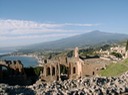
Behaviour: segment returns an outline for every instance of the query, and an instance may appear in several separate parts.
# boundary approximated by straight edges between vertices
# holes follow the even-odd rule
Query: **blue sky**
[[[0,43],[1,43],[0,47],[17,46],[25,45],[42,42],[50,41],[59,39],[84,33],[86,33],[94,30],[98,30],[106,32],[117,33],[123,33],[128,34],[128,0],[0,0]]]

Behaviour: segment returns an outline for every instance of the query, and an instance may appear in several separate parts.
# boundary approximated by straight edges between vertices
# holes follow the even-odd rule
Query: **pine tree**
[[[127,39],[126,46],[126,51],[128,51],[128,41]]]

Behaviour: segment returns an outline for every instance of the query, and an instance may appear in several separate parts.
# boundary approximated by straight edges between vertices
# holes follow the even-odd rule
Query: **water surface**
[[[1,57],[0,59],[5,60],[20,60],[24,66],[25,67],[36,66],[37,64],[37,60],[36,59],[32,57],[20,56],[3,56],[5,57]]]

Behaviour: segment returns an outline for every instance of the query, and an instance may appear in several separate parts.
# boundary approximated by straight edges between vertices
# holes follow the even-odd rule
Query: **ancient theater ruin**
[[[42,64],[42,69],[41,74],[40,76],[43,81],[50,81],[59,80],[64,78],[69,79],[75,79],[85,76],[91,76],[96,75],[99,70],[105,67],[104,60],[100,59],[101,58],[89,59],[82,59],[79,57],[79,53],[78,53],[79,51],[77,47],[76,47],[74,51],[74,56],[70,58],[69,58],[66,56],[62,56],[55,60],[54,58],[54,60],[50,59],[52,60],[48,60],[46,61],[45,59],[45,63]],[[62,72],[63,66],[65,69],[65,73]],[[97,63],[98,62],[100,63]]]
[[[5,60],[0,60],[0,82],[13,83],[11,84],[15,83],[13,84],[20,82],[24,82],[22,81],[26,78],[23,66],[24,65],[20,62],[22,61],[16,60],[17,61]]]

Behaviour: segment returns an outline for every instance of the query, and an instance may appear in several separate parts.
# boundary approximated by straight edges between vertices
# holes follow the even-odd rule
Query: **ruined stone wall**
[[[74,57],[70,58],[64,57],[59,57],[57,60],[56,58],[56,63],[54,63],[55,61],[48,61],[51,63],[44,64],[42,68],[44,68],[42,72],[41,79],[46,81],[50,81],[59,80],[61,77],[60,66],[63,65],[66,67],[68,67],[68,70],[67,75],[69,79],[77,79],[79,78],[87,75],[88,76],[92,76],[98,74],[99,71],[103,68],[105,68],[105,64],[103,60],[99,58],[89,59],[87,59],[83,60],[79,58],[78,49],[79,48],[75,48],[74,53],[75,53]],[[54,70],[53,69],[54,67]],[[53,73],[54,72],[54,75]]]
[[[20,84],[25,85],[26,83],[26,77],[27,77],[24,71],[23,64],[22,65],[21,61],[17,60],[17,61],[4,60],[0,60],[0,82],[11,84],[17,84],[22,85]]]
[[[23,63],[22,65],[21,61],[17,60],[19,61],[7,61],[5,62],[9,62],[11,63],[7,66],[10,68],[20,73],[24,72],[23,69]]]
[[[99,59],[87,59],[89,60],[85,60],[85,62],[82,68],[83,70],[83,76],[87,76],[85,75],[90,76],[97,75],[98,73],[101,69],[105,69],[108,63],[109,65],[110,61],[103,60]]]
[[[44,65],[43,66],[43,70],[41,75],[41,79],[45,81],[50,81],[57,80],[57,76],[58,72],[57,68],[57,64],[54,64],[48,63]]]
[[[70,79],[76,79],[78,76],[78,70],[77,63],[69,63],[69,70],[68,68],[69,75],[68,75]]]

